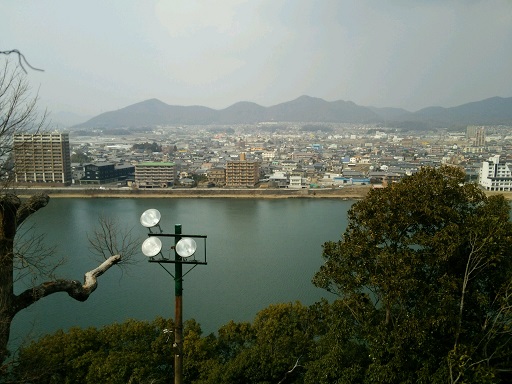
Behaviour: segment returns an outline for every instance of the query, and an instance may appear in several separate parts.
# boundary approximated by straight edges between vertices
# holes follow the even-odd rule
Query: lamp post
[[[159,225],[161,217],[160,212],[155,209],[149,209],[142,213],[140,220],[141,224],[149,230],[148,238],[142,243],[142,253],[149,258],[149,262],[157,263],[164,268],[167,273],[173,277],[175,285],[175,308],[174,351],[174,384],[183,384],[183,296],[183,265],[190,265],[191,267],[184,275],[188,274],[192,269],[201,264],[206,265],[206,235],[183,235],[182,232],[181,224],[176,224],[174,233],[164,233]],[[160,238],[165,238],[167,237],[174,237],[174,245],[170,248],[174,250],[174,258],[168,257],[167,259],[162,253],[162,242]],[[204,255],[202,260],[195,259],[195,255],[197,248],[197,244],[194,238],[203,239],[204,249]],[[165,266],[166,263],[173,263],[175,266],[174,276]],[[153,232],[151,228],[158,228],[159,232]]]

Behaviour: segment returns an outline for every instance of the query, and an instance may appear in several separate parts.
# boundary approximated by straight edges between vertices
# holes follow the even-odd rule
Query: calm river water
[[[137,199],[55,199],[30,219],[38,233],[47,232],[46,243],[57,245],[57,255],[67,257],[67,264],[59,269],[59,277],[83,280],[83,273],[99,265],[91,258],[87,237],[97,225],[100,214],[115,217],[127,228],[131,228],[142,244],[148,231],[139,224],[140,213],[149,208],[157,208],[162,214],[161,226],[164,232],[174,233],[174,224],[181,224],[183,234],[207,235],[207,265],[199,265],[184,277],[184,319],[194,318],[200,323],[205,333],[214,332],[229,321],[251,321],[258,311],[273,303],[299,301],[308,305],[323,297],[332,298],[330,294],[313,286],[310,280],[321,264],[322,244],[326,241],[339,239],[347,224],[347,211],[353,202],[336,199]],[[149,263],[140,251],[137,258],[141,261],[124,271],[115,267],[100,277],[97,289],[87,302],[78,303],[62,292],[46,298],[18,314],[14,321],[11,346],[19,345],[25,338],[33,339],[42,334],[74,326],[97,327],[131,318],[141,320],[151,320],[158,316],[174,317],[174,281],[158,264]],[[173,263],[167,265],[173,273]]]

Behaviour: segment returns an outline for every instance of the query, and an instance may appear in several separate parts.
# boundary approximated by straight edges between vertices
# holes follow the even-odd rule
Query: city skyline
[[[223,109],[239,101],[251,101],[266,107],[307,95],[329,101],[343,100],[366,106],[403,108],[411,112],[430,106],[451,107],[496,96],[509,97],[512,80],[512,4],[506,0],[437,2],[392,0],[388,2],[368,1],[227,1],[218,4],[202,1],[153,1],[72,3],[58,0],[50,2],[2,2],[0,10],[6,17],[0,28],[0,33],[6,37],[1,50],[19,49],[34,67],[42,68],[45,72],[29,71],[27,78],[34,92],[39,94],[39,105],[53,113],[64,111],[90,117],[155,97],[170,105],[202,105],[215,109]]]

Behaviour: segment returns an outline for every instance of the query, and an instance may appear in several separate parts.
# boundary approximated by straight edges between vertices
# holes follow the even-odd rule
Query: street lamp
[[[141,214],[140,221],[142,226],[148,228],[148,237],[142,244],[142,253],[149,258],[149,262],[154,263],[158,263],[167,273],[173,277],[175,284],[175,324],[174,341],[175,363],[174,370],[175,384],[182,384],[183,358],[183,321],[182,317],[183,303],[182,297],[183,287],[183,277],[199,264],[206,265],[206,235],[183,235],[182,232],[181,224],[175,224],[175,233],[172,234],[163,232],[159,224],[161,217],[160,211],[154,209],[148,209]],[[169,251],[173,251],[175,257],[167,256],[162,252],[163,244],[161,238],[166,238],[169,237],[174,237],[174,245],[170,247]],[[202,258],[196,259],[197,242],[193,239],[203,239],[203,244],[204,254]],[[175,271],[174,276],[165,266],[166,262],[175,264]],[[184,275],[183,273],[183,265],[187,265],[191,267]],[[158,232],[153,232],[153,228],[158,228]]]

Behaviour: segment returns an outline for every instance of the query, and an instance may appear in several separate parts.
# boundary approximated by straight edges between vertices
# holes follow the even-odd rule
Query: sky
[[[512,0],[298,0],[87,0],[32,0],[16,1],[0,0],[0,50],[19,49],[33,67],[42,68],[44,72],[28,70],[27,79],[33,91],[39,95],[39,105],[54,113],[65,111],[89,117],[156,97],[169,105],[201,105],[220,110],[240,101],[251,101],[267,107],[306,95],[330,101],[343,100],[366,106],[403,108],[412,111],[431,106],[451,107],[496,96],[512,97]]]

